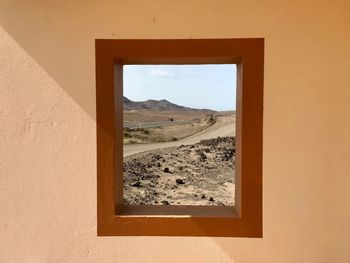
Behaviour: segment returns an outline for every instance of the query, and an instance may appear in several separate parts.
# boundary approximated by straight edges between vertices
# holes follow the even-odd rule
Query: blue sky
[[[160,100],[165,99],[173,103],[183,106],[195,108],[204,108],[221,111],[222,110],[235,110],[236,106],[236,66],[232,64],[212,64],[208,65],[125,65],[123,78],[124,96],[134,101],[142,101],[150,99]]]

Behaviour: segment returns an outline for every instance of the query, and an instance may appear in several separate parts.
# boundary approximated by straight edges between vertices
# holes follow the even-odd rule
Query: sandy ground
[[[124,158],[124,202],[127,204],[180,205],[234,205],[234,175],[235,153],[235,141],[234,137],[219,137],[219,138],[204,140],[198,143],[187,145],[174,146],[167,148],[158,149],[140,153]]]
[[[128,129],[124,129],[124,136],[123,141],[124,145],[129,144],[134,144],[157,143],[171,141],[177,141],[181,139],[197,133],[208,128],[216,122],[214,117],[211,115],[204,115],[199,118],[196,118],[187,123],[178,124],[169,122],[165,125],[161,127],[144,128],[145,126],[141,128]]]
[[[168,121],[171,117],[175,121],[190,121],[195,118],[199,118],[203,115],[207,114],[209,112],[205,111],[164,111],[142,110],[127,110],[123,113],[124,117],[124,121],[127,122],[133,123],[146,122],[151,122]]]

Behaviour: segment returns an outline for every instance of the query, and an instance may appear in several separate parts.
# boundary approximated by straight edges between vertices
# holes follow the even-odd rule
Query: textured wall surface
[[[273,0],[253,1],[221,0],[165,1],[159,0],[131,1],[40,1],[0,0],[0,254],[0,262],[260,262],[272,263],[289,262],[350,262],[348,243],[350,236],[350,188],[350,155],[350,32],[349,1],[281,1]],[[96,163],[94,45],[94,38],[221,38],[225,37],[262,37],[266,38],[264,119],[264,239],[228,238],[150,237],[96,237]]]

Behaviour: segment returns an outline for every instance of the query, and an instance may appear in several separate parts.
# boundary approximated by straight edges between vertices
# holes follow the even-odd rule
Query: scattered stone
[[[207,159],[207,157],[204,152],[201,152],[200,154],[200,158],[203,160]]]
[[[135,182],[131,185],[134,187],[141,187],[141,182],[139,181]]]
[[[225,149],[224,154],[223,152],[222,160],[225,161],[229,161],[233,159],[233,155],[234,155],[233,149]]]
[[[204,152],[209,153],[211,152],[210,148],[206,148],[205,147]]]
[[[183,145],[172,149],[160,150],[153,152],[138,154],[131,157],[124,158],[123,177],[125,204],[149,204],[168,205],[175,204],[184,198],[194,203],[206,201],[207,205],[232,205],[225,196],[216,196],[216,189],[231,187],[230,185],[224,185],[224,183],[234,183],[229,173],[235,164],[235,137],[221,137],[219,138],[205,140],[193,145]],[[175,200],[169,197],[169,194],[173,196]],[[192,188],[186,189],[187,186]]]
[[[177,178],[179,179],[176,179],[176,183],[179,184],[184,184],[185,182],[181,179]]]

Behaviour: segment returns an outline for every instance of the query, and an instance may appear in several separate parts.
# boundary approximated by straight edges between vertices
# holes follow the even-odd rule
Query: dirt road
[[[201,140],[227,136],[235,136],[235,123],[234,118],[226,116],[218,116],[215,124],[204,130],[200,132],[190,136],[177,141],[166,142],[162,143],[146,144],[132,144],[124,145],[124,157],[139,153],[156,149],[160,149],[170,147],[197,143]]]

